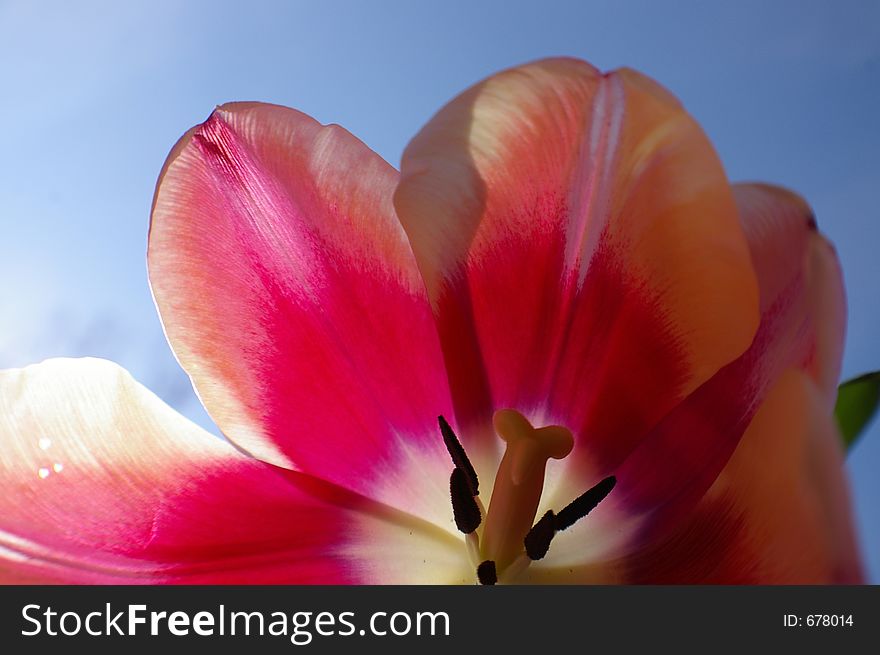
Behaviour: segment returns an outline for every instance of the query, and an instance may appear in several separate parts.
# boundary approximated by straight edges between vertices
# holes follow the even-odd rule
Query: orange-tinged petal
[[[842,285],[834,251],[816,229],[814,218],[805,202],[793,194],[773,187],[749,187],[736,196],[742,205],[741,218],[751,248],[760,285],[762,321],[749,350],[710,379],[660,422],[618,470],[621,483],[616,491],[618,501],[630,504],[633,510],[651,514],[651,521],[661,525],[673,521],[695,503],[718,476],[761,403],[782,372],[791,367],[806,369],[824,383],[839,364],[839,348],[835,362],[826,356],[832,349],[827,345],[842,338],[843,316],[830,313],[842,310]]]
[[[784,372],[792,368],[803,371],[820,392],[817,410],[830,417],[829,388],[833,388],[839,369],[845,318],[842,279],[834,250],[816,229],[815,219],[805,202],[793,193],[766,185],[742,185],[735,188],[741,218],[757,271],[761,294],[762,321],[753,343],[743,355],[717,373],[662,420],[615,472],[619,484],[594,519],[598,524],[605,514],[617,518],[620,525],[634,520],[643,524],[622,544],[615,544],[618,553],[651,545],[689,516],[727,463],[757,411]],[[578,546],[591,539],[588,526],[576,526],[561,544],[556,553],[576,560]],[[577,475],[569,471],[551,499],[551,503],[576,492]]]
[[[805,277],[803,282],[812,312],[813,343],[806,366],[821,392],[829,412],[834,406],[840,374],[846,323],[846,303],[842,272],[834,250],[830,243],[819,234],[812,211],[802,197],[784,188],[767,184],[741,183],[733,187],[761,284],[763,297],[777,295],[781,286],[790,283],[791,271],[803,268]],[[809,229],[804,230],[804,220]]]
[[[615,565],[622,567],[624,580],[637,583],[803,584],[860,583],[861,568],[851,512],[840,437],[815,381],[799,369],[791,369],[782,376],[761,407],[724,470],[688,519],[664,540]]]
[[[460,424],[484,424],[487,408],[516,408],[537,424],[557,423],[572,429],[578,441],[572,457],[606,470],[618,464],[662,416],[716,371],[744,351],[754,335],[758,320],[756,283],[730,189],[714,151],[699,127],[665,89],[629,69],[603,74],[577,59],[550,59],[504,71],[469,89],[441,110],[406,148],[395,204],[423,273],[438,326]]]

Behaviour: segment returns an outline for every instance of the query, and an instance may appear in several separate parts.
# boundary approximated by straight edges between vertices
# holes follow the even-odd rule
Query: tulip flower
[[[406,148],[399,173],[343,128],[323,125],[292,109],[257,103],[224,104],[179,140],[161,172],[152,209],[148,254],[150,283],[169,343],[227,442],[216,438],[179,415],[113,363],[97,360],[56,360],[0,374],[0,577],[7,582],[294,583],[836,583],[862,580],[839,439],[832,417],[843,343],[845,300],[838,260],[801,197],[765,184],[730,184],[706,135],[672,95],[645,75],[625,69],[603,74],[582,60],[548,59],[502,72],[465,91],[438,112]]]

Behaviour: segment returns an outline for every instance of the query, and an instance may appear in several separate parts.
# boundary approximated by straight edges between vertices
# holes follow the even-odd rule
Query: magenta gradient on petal
[[[156,194],[149,253],[151,282],[169,339],[214,419],[228,437],[257,456],[307,472],[405,510],[421,509],[423,500],[389,478],[412,466],[413,459],[446,461],[436,422],[437,414],[451,415],[448,387],[433,321],[412,253],[390,203],[398,173],[343,129],[323,126],[296,111],[266,105],[237,104],[221,107],[173,151]],[[444,474],[435,483],[444,487]]]

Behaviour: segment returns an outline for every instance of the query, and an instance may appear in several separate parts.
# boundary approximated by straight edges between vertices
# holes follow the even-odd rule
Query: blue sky
[[[18,366],[52,356],[98,355],[119,361],[172,405],[204,425],[211,426],[167,347],[148,291],[144,258],[149,208],[156,177],[170,147],[187,128],[205,118],[216,104],[231,100],[261,100],[293,106],[321,120],[343,124],[394,165],[411,135],[449,98],[488,74],[524,61],[559,54],[581,57],[604,69],[627,65],[650,74],[672,90],[707,130],[732,180],[765,180],[798,189],[814,207],[821,228],[835,242],[845,271],[850,306],[844,376],[880,368],[880,309],[876,287],[880,276],[880,225],[876,197],[880,179],[880,3],[872,1],[687,2],[339,2],[40,2],[0,0],[0,123],[0,349],[0,367]],[[848,456],[860,533],[872,580],[880,580],[880,421]]]

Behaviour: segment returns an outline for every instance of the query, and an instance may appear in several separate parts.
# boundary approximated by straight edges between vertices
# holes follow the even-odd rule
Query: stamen
[[[450,479],[450,492],[454,518],[458,530],[465,534],[470,534],[478,528],[482,520],[480,509],[472,494],[466,475],[461,469],[456,467],[452,472]]]
[[[460,469],[466,475],[466,479],[472,496],[477,496],[479,492],[479,481],[475,470],[458,438],[445,418],[442,415],[437,417],[444,443],[457,469]]]
[[[495,585],[498,579],[497,574],[496,565],[493,560],[484,560],[477,568],[477,576],[481,585]]]
[[[616,476],[608,476],[569,504],[556,515],[555,525],[557,530],[565,530],[592,511],[611,491],[616,484]]]
[[[556,518],[553,511],[549,510],[543,516],[530,530],[526,535],[524,539],[524,544],[526,553],[530,560],[534,561],[542,559],[548,551],[551,542],[556,532],[556,527],[555,522]]]
[[[532,561],[540,560],[545,556],[557,531],[565,530],[592,511],[611,491],[616,484],[615,476],[609,476],[570,503],[556,515],[552,510],[547,511],[537,523],[529,530],[523,541],[527,557]]]
[[[485,517],[486,515],[486,510],[484,506],[480,497],[481,496],[474,496],[474,499],[478,506],[481,514],[481,516]]]

